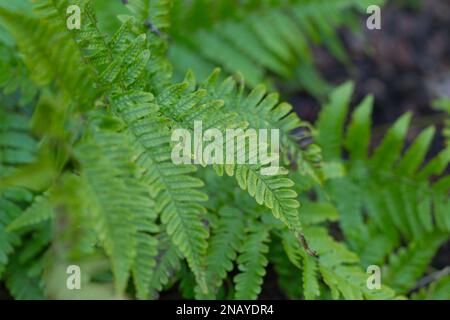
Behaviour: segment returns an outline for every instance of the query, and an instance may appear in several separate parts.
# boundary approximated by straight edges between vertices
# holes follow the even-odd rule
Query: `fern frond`
[[[236,259],[238,250],[239,251],[244,233],[244,221],[239,210],[230,207],[226,207],[219,210],[219,220],[216,227],[212,229],[212,234],[206,257],[206,277],[209,288],[209,297],[214,298],[223,281],[226,277],[228,272],[232,271],[233,267],[233,263]]]
[[[156,209],[161,215],[162,222],[166,224],[168,233],[185,257],[201,285],[205,286],[204,281],[203,261],[207,246],[208,230],[203,224],[201,216],[204,214],[205,210],[198,202],[207,200],[206,195],[196,190],[203,185],[201,181],[188,175],[195,171],[195,167],[186,165],[178,166],[172,163],[171,159],[170,136],[166,126],[156,118],[151,117],[150,113],[155,106],[152,95],[130,94],[115,97],[113,104],[125,120],[133,136],[132,137],[136,152],[136,162],[143,171],[143,181],[149,188],[152,195],[156,200]],[[135,109],[142,110],[137,113]]]
[[[29,240],[23,243],[14,254],[5,272],[6,286],[13,297],[20,300],[41,300],[45,299],[44,290],[44,284],[42,278],[42,274],[46,265],[47,260],[46,251],[51,240],[51,234],[50,224],[46,224],[34,231],[29,236]]]
[[[301,277],[299,280],[298,273],[298,268],[290,261],[282,244],[276,237],[270,244],[270,249],[268,257],[270,262],[273,266],[276,273],[278,277],[278,282],[280,286],[288,297],[288,298],[298,300],[302,298],[303,287]]]
[[[137,297],[140,299],[145,299],[148,297],[149,289],[152,279],[155,266],[157,262],[156,260],[158,252],[158,240],[154,236],[159,230],[159,228],[154,221],[157,215],[155,209],[150,212],[145,212],[145,214],[139,216],[136,222],[137,230],[137,240],[136,255],[132,267],[132,273],[135,286],[137,289]]]
[[[407,248],[403,248],[396,254],[391,256],[389,263],[386,268],[386,272],[384,276],[385,281],[398,293],[406,293],[415,286],[416,280],[424,274],[426,268],[429,264],[439,246],[445,241],[446,236],[437,234],[428,238],[420,243],[416,242],[411,243]]]
[[[158,254],[156,258],[156,266],[152,271],[152,275],[148,286],[149,290],[149,297],[153,299],[158,299],[158,292],[162,291],[176,272],[180,269],[180,263],[181,255],[179,251],[176,246],[172,243],[168,237],[161,236],[158,242]]]
[[[239,186],[250,194],[255,199],[258,204],[263,204],[271,210],[277,218],[281,220],[285,223],[295,232],[299,235],[301,232],[301,226],[298,213],[299,202],[296,200],[297,194],[289,188],[293,185],[292,181],[286,178],[282,178],[279,176],[287,173],[286,169],[280,168],[277,175],[266,175],[262,174],[261,169],[267,163],[262,163],[258,165],[234,165],[230,164],[223,166],[216,166],[217,171],[220,175],[224,171],[230,176],[235,176]],[[231,117],[233,113],[239,112],[243,113],[246,110],[252,110],[258,105],[260,105],[260,111],[263,116],[257,114],[254,118],[241,116],[243,120],[251,119],[255,124],[255,128],[260,128],[264,126],[264,122],[260,122],[261,117],[265,121],[271,117],[275,123],[271,126],[280,125],[288,132],[297,127],[299,123],[299,119],[292,115],[282,118],[290,112],[291,108],[286,105],[281,105],[276,109],[272,97],[262,102],[261,101],[266,91],[257,89],[239,104],[235,105],[242,98],[236,90],[236,84],[231,78],[220,84],[217,84],[218,73],[216,72],[201,86],[206,89],[212,100],[224,99],[225,103],[224,108],[228,110],[226,118]],[[207,113],[202,110],[202,114],[207,114],[205,127],[207,127],[212,123],[218,123],[219,118],[212,113]],[[240,152],[245,152],[249,154],[250,147],[247,143],[244,150],[235,150],[236,154]],[[193,124],[188,124],[190,129],[193,130]],[[212,118],[208,115],[212,114]],[[258,121],[254,121],[255,117]]]
[[[31,163],[36,159],[37,143],[31,135],[28,120],[25,116],[10,110],[2,106],[0,110],[0,180],[4,179],[17,171],[19,167]],[[9,257],[13,252],[15,247],[19,245],[20,241],[20,236],[16,233],[8,230],[8,226],[16,219],[21,216],[24,206],[28,205],[32,200],[33,196],[29,191],[24,188],[18,187],[8,187],[0,191],[0,278],[9,261]]]
[[[200,285],[205,289],[203,263],[207,245],[208,231],[203,225],[201,217],[205,210],[198,202],[203,201],[207,198],[196,189],[202,186],[202,182],[188,175],[196,169],[191,166],[182,166],[178,167],[171,162],[170,136],[166,126],[159,117],[154,117],[153,113],[159,109],[153,95],[142,90],[146,85],[141,81],[146,77],[149,54],[145,39],[145,35],[135,36],[132,30],[132,20],[128,18],[109,41],[98,30],[95,17],[87,1],[84,7],[87,13],[88,20],[78,38],[78,42],[88,54],[87,58],[96,68],[99,74],[97,81],[102,84],[109,95],[114,112],[122,119],[128,130],[134,147],[134,158],[139,168],[143,171],[142,181],[149,189],[150,193],[155,199],[155,208],[161,215],[161,220],[167,227],[167,232],[186,258]]]
[[[0,7],[0,18],[10,30],[14,36],[21,51],[26,57],[25,61],[33,79],[39,86],[45,86],[55,81],[61,90],[78,102],[85,108],[90,108],[96,94],[89,75],[89,71],[78,52],[77,48],[73,45],[67,33],[61,30],[55,25],[28,15],[23,15]],[[44,45],[48,43],[52,43],[52,47]]]
[[[9,231],[15,231],[20,229],[38,224],[53,218],[54,212],[54,207],[50,200],[48,195],[46,195],[35,198],[32,204],[7,226]]]
[[[342,139],[344,131],[344,124],[348,111],[350,101],[353,90],[353,84],[349,82],[337,88],[330,96],[329,103],[324,106],[321,111],[316,125],[318,129],[318,133],[316,138],[318,143],[322,148],[324,158],[328,161],[338,160],[342,158],[341,155]]]
[[[310,145],[302,147],[303,142],[310,138],[311,125],[301,120],[295,112],[290,104],[283,102],[279,103],[279,95],[276,93],[269,93],[263,85],[256,86],[247,96],[238,80],[230,77],[222,82],[218,81],[219,72],[217,69],[201,87],[206,89],[208,95],[214,99],[219,99],[224,101],[224,109],[231,113],[237,114],[237,121],[248,122],[250,128],[257,129],[273,129],[280,130],[282,148],[284,161],[291,165],[292,162],[299,166],[299,171],[304,175],[311,175],[314,180],[320,180],[316,175],[315,168],[320,165],[320,158],[313,151],[316,145]]]
[[[435,281],[427,287],[412,295],[413,300],[450,300],[450,276],[448,275]]]
[[[290,235],[286,235],[283,239],[283,246],[286,253],[289,259],[298,269],[302,270],[302,274],[303,292],[306,300],[312,300],[319,296],[320,294],[318,275],[317,274],[318,268],[316,259],[309,256],[302,250],[300,248],[296,242],[296,239]]]
[[[264,204],[273,211],[275,216],[284,222],[298,234],[301,233],[301,226],[298,214],[298,210],[299,204],[296,199],[296,193],[289,189],[294,184],[289,179],[281,178],[278,176],[269,176],[261,174],[261,168],[265,163],[261,165],[225,165],[225,170],[228,175],[235,175],[237,182],[242,189],[247,190],[251,196],[255,198],[257,203]],[[195,87],[195,83],[188,87],[187,84],[170,87],[156,98],[159,106],[160,104],[162,113],[170,119],[177,125],[182,124],[184,128],[191,130],[193,133],[193,120],[195,119],[204,122],[204,128],[214,127],[224,128],[226,124],[233,119],[233,112],[226,113],[225,116],[217,117],[217,110],[221,105],[214,103],[219,97],[225,97],[230,92],[224,91],[221,96],[216,90],[212,96],[213,102],[202,104],[200,108],[196,108],[203,100],[201,91],[189,91],[189,88]],[[213,74],[204,86],[208,92],[209,86],[215,83],[216,74]],[[282,117],[287,112],[282,108],[278,108],[278,119]],[[285,127],[292,123],[287,118]],[[279,175],[284,174],[285,170],[279,170]],[[250,95],[249,101],[255,99]],[[220,168],[219,173],[223,172],[223,168]],[[228,86],[225,82],[224,89]],[[173,100],[177,101],[175,106]],[[272,116],[275,117],[275,110]],[[248,108],[253,107],[250,104]],[[238,153],[239,149],[234,152]],[[250,148],[246,148],[247,152]],[[219,127],[219,122],[222,122]]]
[[[373,291],[368,289],[366,284],[367,276],[358,265],[359,260],[357,256],[351,252],[342,244],[337,242],[328,235],[326,229],[319,227],[306,227],[305,233],[311,241],[311,244],[317,251],[319,258],[315,260],[305,254],[291,234],[286,232],[282,235],[285,247],[292,262],[302,269],[304,284],[303,282],[305,298],[313,298],[319,295],[318,279],[319,274],[330,290],[333,299],[338,299],[341,295],[346,299],[389,299],[394,297],[394,292],[386,286],[382,286],[382,289]]]
[[[237,260],[238,266],[240,273],[234,277],[235,287],[235,299],[242,300],[252,300],[257,298],[261,291],[261,287],[263,282],[263,278],[266,273],[265,267],[267,266],[268,261],[265,255],[269,252],[269,248],[266,243],[269,239],[269,234],[267,229],[261,226],[255,228],[249,232],[240,250],[239,256]]]
[[[340,223],[353,248],[363,251],[369,237],[375,236],[373,230],[369,230],[366,224],[364,210],[379,231],[389,238],[390,245],[384,242],[385,253],[398,244],[400,235],[412,240],[423,238],[436,227],[442,230],[448,230],[444,219],[437,219],[442,211],[432,209],[432,202],[436,208],[447,206],[448,187],[438,188],[428,181],[431,175],[440,175],[449,162],[448,150],[445,150],[433,160],[422,166],[436,129],[430,127],[423,131],[403,155],[402,153],[411,115],[406,113],[390,128],[380,144],[371,155],[369,155],[370,135],[370,120],[373,98],[366,98],[355,110],[347,133],[344,136],[344,124],[347,116],[352,91],[351,84],[346,84],[336,90],[330,103],[324,107],[318,125],[319,133],[318,142],[325,151],[324,156],[326,161],[340,161],[344,149],[349,150],[350,158],[346,165],[347,176],[329,180],[328,189],[332,198],[336,203],[341,216]],[[441,199],[436,203],[433,199]]]
[[[106,132],[99,132],[94,135],[96,139],[91,139],[79,147],[79,156],[82,166],[83,174],[91,203],[90,208],[91,215],[94,219],[95,227],[102,242],[112,262],[112,266],[116,281],[118,292],[123,292],[127,282],[130,270],[134,264],[136,272],[142,267],[139,260],[135,264],[133,262],[137,254],[138,243],[142,234],[154,229],[153,224],[149,224],[149,220],[156,217],[154,206],[145,187],[135,179],[136,170],[130,162],[131,154],[127,140],[123,135]],[[151,267],[153,263],[152,258],[144,260]],[[155,252],[151,251],[146,253],[151,256]],[[141,273],[134,274],[140,277]],[[147,245],[154,245],[154,242]],[[139,257],[140,260],[146,257]]]
[[[285,79],[296,78],[309,91],[319,96],[328,90],[328,86],[315,69],[313,55],[310,48],[310,42],[326,45],[333,55],[342,61],[347,62],[345,51],[335,31],[337,26],[341,26],[351,21],[351,8],[358,8],[364,11],[373,2],[349,0],[323,1],[306,1],[302,0],[290,1],[280,1],[262,2],[247,1],[233,5],[222,1],[215,3],[175,1],[171,34],[176,41],[170,49],[170,56],[176,70],[182,73],[191,68],[202,78],[206,77],[212,67],[221,66],[230,74],[241,72],[252,87],[265,82],[271,72]],[[383,0],[375,2],[380,5]]]
[[[9,256],[13,251],[15,246],[17,246],[20,242],[20,238],[17,234],[9,232],[6,229],[9,224],[17,217],[21,214],[21,208],[16,204],[10,200],[2,196],[0,199],[0,250],[0,279],[2,275],[9,260]]]
[[[173,0],[155,0],[151,1],[147,0],[130,0],[126,5],[127,7],[141,24],[144,25],[150,29],[150,31],[158,34],[162,31],[166,31],[170,26],[170,13]]]
[[[0,87],[2,92],[6,97],[14,93],[19,93],[20,97],[18,102],[21,107],[31,102],[36,96],[38,89],[30,79],[30,74],[21,56],[18,52],[14,38],[10,34],[5,27],[0,26],[0,68],[3,72],[0,76]]]

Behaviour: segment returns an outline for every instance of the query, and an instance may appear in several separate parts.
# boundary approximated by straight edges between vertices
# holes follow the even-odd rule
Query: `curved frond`
[[[268,253],[269,249],[266,243],[269,239],[268,231],[263,227],[258,227],[248,233],[240,250],[240,254],[237,260],[238,266],[240,273],[234,277],[235,287],[235,299],[242,300],[249,300],[256,299],[260,293],[264,275],[266,274],[265,268],[269,262],[265,256]]]

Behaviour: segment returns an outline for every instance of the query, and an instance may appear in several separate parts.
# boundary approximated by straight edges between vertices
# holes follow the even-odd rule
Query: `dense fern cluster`
[[[339,0],[329,1],[243,1],[239,6],[233,1],[128,0],[125,4],[86,0],[39,0],[16,3],[0,0],[0,64],[2,68],[0,126],[0,279],[15,299],[132,298],[156,300],[161,292],[176,286],[185,298],[212,299],[258,299],[268,269],[277,274],[278,282],[287,297],[295,299],[387,299],[409,295],[425,272],[440,245],[449,239],[450,225],[449,177],[444,174],[450,159],[449,147],[423,165],[435,128],[427,128],[402,155],[410,114],[398,119],[372,154],[370,142],[372,99],[367,97],[355,111],[344,135],[353,86],[347,83],[332,92],[329,103],[324,106],[316,128],[301,120],[287,103],[266,89],[275,77],[295,79],[315,95],[322,96],[329,90],[315,69],[309,42],[323,43],[344,62],[346,58],[334,28],[351,20],[353,6],[365,8],[360,1]],[[284,167],[271,177],[261,173],[265,163],[204,166],[172,163],[171,130],[181,128],[194,132],[194,121],[202,121],[204,129],[216,128],[222,131],[231,128],[279,129],[281,133],[281,159]],[[448,298],[448,275],[414,294],[414,298]],[[368,289],[365,267],[374,264],[383,267],[382,289]],[[67,267],[75,265],[82,271],[82,290],[68,290],[66,286]],[[66,28],[67,6],[75,4],[81,8],[81,30]],[[343,234],[343,242],[333,238],[329,226],[338,223]]]

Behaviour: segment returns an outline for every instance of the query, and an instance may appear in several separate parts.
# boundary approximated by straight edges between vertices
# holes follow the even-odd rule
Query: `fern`
[[[36,141],[30,136],[28,121],[25,116],[15,112],[10,112],[2,107],[0,111],[0,179],[5,179],[13,174],[17,171],[19,166],[28,164],[35,160],[37,149]],[[21,215],[23,206],[28,204],[32,201],[33,195],[26,189],[19,187],[5,187],[0,190],[0,259],[0,278],[9,262],[9,257],[13,252],[15,247],[20,244],[20,238],[19,234],[8,232],[8,226]]]
[[[307,90],[318,96],[330,88],[314,67],[314,58],[310,48],[310,43],[325,44],[332,53],[344,63],[348,62],[345,51],[334,29],[354,19],[349,9],[353,7],[364,9],[371,4],[379,4],[383,2],[370,2],[347,0],[325,1],[265,1],[261,2],[247,1],[238,3],[226,1],[207,2],[201,1],[186,2],[181,0],[175,2],[171,33],[176,42],[170,49],[170,56],[177,72],[193,69],[200,77],[206,77],[213,67],[222,66],[229,73],[241,72],[252,87],[272,79],[271,72],[285,79],[296,79]]]
[[[91,78],[87,76],[88,70],[85,69],[80,56],[76,54],[77,51],[75,47],[70,45],[67,34],[62,32],[55,26],[49,24],[43,25],[35,18],[26,16],[24,17],[18,14],[4,9],[0,7],[0,13],[5,24],[12,30],[21,50],[26,56],[25,62],[31,71],[32,78],[35,83],[41,86],[48,85],[51,81],[55,80],[60,89],[73,98],[80,99],[79,104],[92,104],[94,92],[92,88],[93,83],[89,81]],[[42,45],[42,43],[54,43],[51,48]]]
[[[329,180],[327,188],[340,213],[340,225],[351,247],[364,258],[365,264],[379,263],[383,264],[390,252],[401,245],[401,239],[406,239],[414,247],[431,237],[437,237],[433,245],[421,247],[416,271],[406,272],[405,277],[412,277],[403,287],[393,280],[393,287],[402,293],[413,287],[415,278],[419,277],[441,243],[448,239],[449,231],[447,222],[448,214],[443,212],[448,206],[448,180],[445,176],[433,183],[430,182],[432,176],[442,175],[449,162],[449,150],[445,149],[428,163],[423,163],[435,131],[432,126],[424,130],[402,155],[406,135],[411,115],[406,113],[391,127],[378,147],[369,156],[370,138],[370,118],[373,101],[370,97],[366,99],[355,109],[346,135],[344,135],[344,122],[347,116],[352,88],[350,84],[346,84],[336,90],[329,103],[322,111],[318,124],[320,135],[317,140],[324,150],[324,159],[345,166],[347,175]],[[346,163],[341,160],[344,148],[349,154],[349,159]]]
[[[315,71],[308,41],[326,44],[333,54],[346,61],[332,26],[342,25],[344,18],[330,19],[330,10],[346,10],[364,4],[350,0],[320,1],[244,1],[239,8],[229,1],[183,3],[166,0],[127,0],[118,21],[105,25],[97,16],[99,8],[107,18],[113,10],[89,0],[38,0],[29,7],[0,0],[0,64],[9,66],[0,82],[5,96],[0,115],[0,278],[16,299],[138,298],[155,299],[169,288],[178,288],[183,297],[202,299],[256,299],[262,294],[265,274],[273,269],[278,273],[280,285],[289,297],[311,299],[389,299],[412,291],[450,230],[448,191],[450,179],[444,174],[450,158],[448,148],[424,164],[435,129],[427,128],[403,154],[410,115],[398,119],[375,152],[369,156],[372,98],[367,98],[356,110],[346,133],[345,126],[352,90],[350,83],[337,89],[323,110],[316,129],[296,116],[291,106],[265,88],[271,86],[268,72],[287,78],[296,77],[315,94],[323,95],[327,88]],[[263,175],[267,160],[256,164],[216,164],[209,168],[192,154],[195,165],[175,165],[171,158],[171,132],[182,127],[193,134],[195,121],[202,121],[203,129],[281,129],[280,169],[273,175]],[[69,294],[62,286],[61,275],[68,264],[79,264],[87,274],[82,294]],[[383,265],[383,289],[368,290],[364,268],[373,262]],[[67,30],[65,23],[67,5],[78,4],[82,10],[81,30]],[[198,64],[190,64],[196,72],[180,73],[192,49],[199,49]],[[329,224],[339,222],[345,241],[335,240]],[[249,158],[253,145],[246,141],[245,149],[235,150],[235,155],[243,152]],[[179,24],[193,17],[202,17],[182,30]],[[445,282],[430,286],[441,296]],[[209,67],[223,64],[224,74]],[[29,93],[24,91],[25,83],[32,83]],[[175,65],[175,79],[169,57]],[[206,15],[199,13],[212,7]],[[120,27],[112,33],[113,24]]]
[[[386,279],[397,292],[405,292],[414,287],[418,278],[421,277],[425,269],[428,265],[433,257],[436,250],[442,242],[442,236],[435,236],[422,243],[413,243],[407,248],[403,249],[395,255],[391,256],[387,270]]]
[[[233,271],[233,262],[235,261],[243,240],[244,228],[243,220],[240,216],[240,212],[234,208],[223,208],[219,211],[220,219],[213,231],[207,253],[205,266],[207,271],[206,276],[209,289],[209,297],[215,297],[223,281],[226,277],[228,272]]]
[[[246,300],[256,299],[260,292],[260,288],[263,282],[263,278],[266,272],[265,268],[269,262],[265,256],[269,250],[268,246],[264,243],[268,240],[269,235],[263,226],[254,230],[250,230],[241,248],[237,261],[240,272],[234,279],[235,285],[235,299]]]
[[[45,299],[44,288],[44,284],[42,280],[41,275],[45,266],[47,257],[41,252],[48,247],[51,237],[51,232],[49,229],[49,223],[31,234],[29,240],[20,247],[15,253],[5,272],[6,276],[6,285],[13,297],[19,300],[41,300]]]
[[[38,224],[45,221],[50,220],[54,214],[53,205],[50,200],[48,196],[42,196],[36,198],[32,204],[12,222],[8,224],[8,230],[12,231],[26,227]]]
[[[421,290],[417,293],[412,296],[416,300],[448,300],[449,296],[448,294],[449,290],[450,276],[445,276],[433,283],[427,288]]]
[[[135,170],[129,162],[130,152],[126,147],[127,141],[118,134],[98,133],[93,141],[80,146],[79,153],[89,192],[92,198],[91,210],[99,236],[112,260],[113,270],[116,278],[118,291],[122,292],[125,288],[130,269],[134,266],[134,274],[138,281],[148,277],[142,269],[153,267],[153,258],[156,254],[155,239],[147,239],[148,232],[155,232],[155,227],[151,221],[157,216],[154,212],[154,204],[148,196],[148,192],[144,186],[133,179],[135,175]],[[137,257],[137,251],[141,252],[143,244],[147,250],[145,254],[150,256],[144,260],[144,256]],[[109,157],[101,159],[108,153]],[[136,256],[137,261],[132,263]],[[141,260],[146,261],[144,266]],[[139,286],[138,290],[142,290]]]

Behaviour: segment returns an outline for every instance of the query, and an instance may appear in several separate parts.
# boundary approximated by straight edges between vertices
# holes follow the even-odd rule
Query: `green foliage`
[[[449,179],[444,173],[450,159],[448,148],[422,166],[435,131],[430,127],[402,154],[410,116],[406,114],[395,123],[377,149],[370,155],[372,98],[368,98],[356,109],[346,132],[345,127],[353,85],[345,84],[332,93],[330,102],[324,106],[316,128],[300,119],[288,103],[281,102],[278,93],[269,93],[261,83],[271,86],[267,71],[287,79],[294,77],[316,95],[325,95],[326,89],[315,70],[308,41],[325,44],[339,59],[346,60],[334,28],[347,21],[347,14],[332,16],[331,12],[365,6],[359,1],[244,1],[241,7],[230,1],[209,1],[129,0],[126,6],[105,7],[106,2],[86,0],[40,0],[19,5],[0,0],[0,66],[7,66],[0,82],[2,93],[0,119],[0,279],[15,299],[109,299],[118,298],[157,299],[162,292],[177,286],[184,297],[203,299],[257,299],[264,289],[265,275],[273,269],[287,297],[298,299],[389,299],[412,291],[441,244],[449,238]],[[194,135],[194,121],[202,121],[203,129],[280,129],[281,167],[274,175],[263,175],[267,163],[230,165],[176,164],[172,161],[171,130],[183,128]],[[85,274],[82,294],[67,292],[63,276],[68,265],[79,265]],[[364,268],[371,263],[383,266],[383,285],[381,290],[368,290]],[[66,29],[66,9],[71,3],[81,6],[81,30]],[[413,297],[443,297],[447,283],[441,280]],[[242,73],[250,86],[248,90],[241,75],[226,76],[210,67],[218,63],[230,74]],[[344,240],[338,242],[330,225],[338,223]],[[103,19],[117,10],[124,13],[111,23]],[[249,157],[252,146],[248,141],[242,151]],[[187,63],[195,71],[183,73]]]
[[[352,88],[350,84],[344,84],[333,93],[329,103],[323,109],[318,122],[318,141],[324,151],[324,160],[344,167],[345,176],[329,179],[324,186],[340,214],[339,224],[351,248],[361,256],[364,265],[377,264],[386,266],[386,282],[400,293],[406,293],[413,288],[417,279],[422,276],[440,245],[449,238],[449,191],[448,176],[443,175],[450,160],[450,149],[446,149],[429,161],[425,163],[426,156],[435,132],[434,127],[425,128],[403,154],[404,146],[411,115],[407,113],[394,123],[377,147],[369,155],[371,132],[370,128],[373,99],[369,96],[353,111],[351,121],[344,135],[344,124],[349,110]],[[344,149],[348,154],[348,161],[342,161]],[[408,248],[403,248],[405,241]],[[395,254],[391,253],[400,250]]]
[[[428,288],[422,289],[418,292],[413,295],[414,300],[450,300],[449,294],[450,284],[450,276],[447,275],[437,280],[431,284]]]
[[[336,30],[343,25],[352,26],[356,24],[356,17],[352,9],[366,10],[368,5],[381,4],[385,1],[356,1],[352,0],[314,1],[307,0],[231,1],[227,0],[211,1],[200,0],[190,1],[175,0],[172,21],[172,27],[168,33],[175,39],[169,53],[176,72],[182,73],[191,68],[201,77],[206,77],[212,66],[221,65],[229,73],[241,72],[248,83],[252,87],[264,82],[272,83],[275,78],[270,75],[274,74],[287,80],[294,79],[310,92],[319,97],[329,90],[329,86],[316,69],[312,45],[324,45],[332,54],[344,64],[348,64],[348,58]]]

